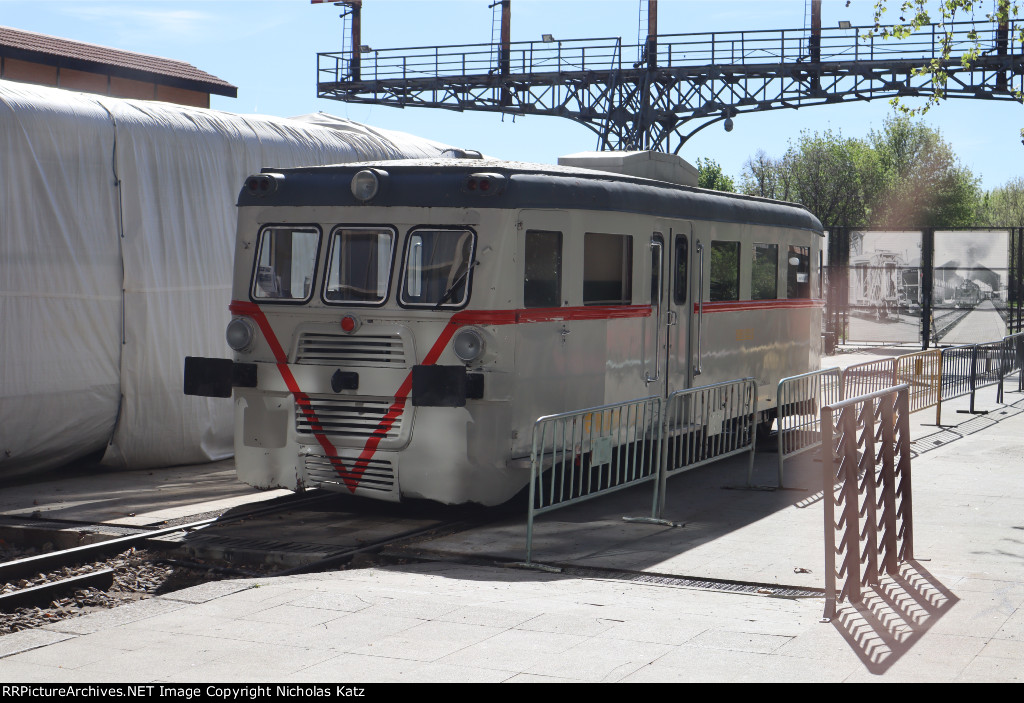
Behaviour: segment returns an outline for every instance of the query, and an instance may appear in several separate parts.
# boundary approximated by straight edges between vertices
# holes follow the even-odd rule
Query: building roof
[[[0,56],[73,69],[107,74],[230,97],[237,97],[237,87],[186,62],[116,49],[7,27],[0,27]]]

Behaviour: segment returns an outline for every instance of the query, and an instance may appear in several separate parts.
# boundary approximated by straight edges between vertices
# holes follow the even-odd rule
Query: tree
[[[1004,186],[985,193],[980,210],[979,224],[984,224],[994,227],[1024,227],[1024,178],[1018,177],[1007,182]]]
[[[824,133],[802,133],[780,159],[773,159],[761,151],[747,161],[740,179],[742,193],[799,202],[816,215],[825,227],[867,227],[894,229],[948,226],[966,226],[976,224],[980,200],[977,180],[970,171],[959,163],[952,149],[936,130],[901,115],[886,119],[881,131],[872,130],[865,140],[846,138],[827,129]]]
[[[732,178],[724,174],[722,168],[717,162],[709,158],[707,159],[697,158],[698,180],[698,186],[702,188],[728,192],[735,192],[735,186]]]
[[[761,151],[746,161],[741,179],[741,190],[747,194],[802,203],[827,227],[863,225],[865,218],[865,203],[862,191],[860,171],[864,162],[870,157],[864,144],[858,140],[845,138],[828,130],[822,134],[803,132],[795,143],[791,141],[787,150],[781,158],[775,160]]]
[[[885,121],[881,131],[870,131],[867,140],[874,154],[874,172],[864,172],[865,197],[870,213],[869,222],[872,227],[889,229],[970,226],[976,224],[980,193],[977,180],[970,170],[960,164],[951,147],[941,136],[940,132],[906,117],[891,117]]]

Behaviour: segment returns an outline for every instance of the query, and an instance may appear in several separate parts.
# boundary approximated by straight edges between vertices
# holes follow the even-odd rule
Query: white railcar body
[[[528,483],[531,430],[537,417],[744,377],[757,379],[759,411],[770,420],[779,379],[819,367],[821,305],[815,263],[822,235],[820,222],[799,206],[581,169],[465,159],[440,161],[406,161],[267,171],[248,180],[239,198],[239,221],[232,308],[235,348],[236,463],[241,480],[260,487],[325,487],[383,499],[424,498],[447,503],[501,504]]]

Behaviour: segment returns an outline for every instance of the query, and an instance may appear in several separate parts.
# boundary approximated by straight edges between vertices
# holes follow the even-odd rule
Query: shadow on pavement
[[[883,674],[915,645],[927,631],[960,600],[918,562],[910,561],[902,564],[898,575],[882,577],[879,584],[864,591],[862,602],[858,604],[844,603],[838,607],[832,623],[872,674]]]

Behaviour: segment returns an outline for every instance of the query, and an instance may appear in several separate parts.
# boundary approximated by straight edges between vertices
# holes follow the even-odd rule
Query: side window
[[[557,231],[527,230],[525,237],[524,297],[524,307],[529,308],[560,307],[562,302],[561,293],[562,261],[562,233]]]
[[[740,243],[732,241],[711,241],[710,277],[710,301],[730,301],[739,299],[739,280]]]
[[[584,237],[584,260],[583,301],[584,305],[623,305],[632,303],[632,236],[587,232]]]
[[[787,292],[788,299],[810,298],[810,247],[790,245],[788,257]]]
[[[328,303],[363,304],[382,304],[387,299],[392,259],[392,253],[395,236],[393,230],[381,228],[350,228],[338,227],[331,233],[327,267],[326,285],[323,292],[323,300]]]
[[[260,234],[256,263],[250,291],[253,300],[275,300],[283,302],[305,301],[310,297],[316,266],[319,247],[320,233],[315,227],[270,226],[263,229]]]
[[[399,303],[410,306],[421,306],[439,308],[460,307],[468,303],[470,275],[473,264],[474,236],[470,230],[452,230],[419,229],[410,231],[406,246],[406,259]]]
[[[751,289],[751,299],[756,300],[777,299],[778,277],[778,245],[774,244],[754,243]]]
[[[685,304],[687,300],[687,291],[688,279],[687,275],[688,267],[688,239],[683,235],[677,235],[675,239],[675,250],[673,280],[673,294],[675,304],[680,305]]]

